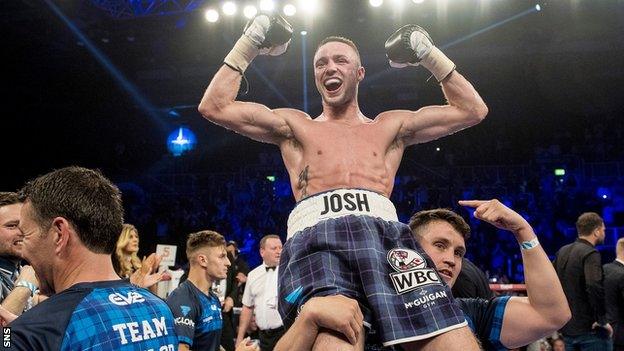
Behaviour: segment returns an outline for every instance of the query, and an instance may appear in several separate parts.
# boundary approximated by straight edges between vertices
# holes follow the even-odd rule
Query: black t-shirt
[[[462,269],[455,283],[452,288],[452,293],[455,298],[478,298],[489,299],[495,296],[491,290],[484,272],[480,270],[477,266],[467,259],[463,259],[462,264]]]

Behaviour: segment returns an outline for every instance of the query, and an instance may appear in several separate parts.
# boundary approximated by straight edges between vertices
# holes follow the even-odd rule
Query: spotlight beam
[[[525,16],[532,13],[539,12],[539,11],[534,5],[532,7],[508,18],[490,25],[460,38],[454,40],[448,43],[438,46],[441,49],[447,49],[470,39],[478,35],[482,34],[507,23]],[[369,85],[382,77],[386,75],[390,72],[396,69],[389,67],[384,70],[380,72],[374,74],[369,77],[366,84]]]
[[[271,80],[264,75],[260,70],[252,65],[250,65],[250,68],[260,77],[263,82],[275,95],[275,96],[279,98],[285,106],[290,107],[294,106],[276,87]]]
[[[511,17],[488,26],[465,36],[457,39],[449,43],[443,45],[438,48],[442,49],[446,49],[453,46],[470,39],[476,36],[489,31],[505,24],[512,21],[538,11],[535,6],[534,6],[526,10]]]
[[[159,128],[165,130],[164,125],[157,112],[159,110],[153,106],[147,98],[142,95],[138,88],[134,86],[97,46],[93,44],[89,38],[81,32],[79,28],[73,24],[69,18],[50,0],[43,0],[48,6],[66,25],[75,36],[84,44],[87,49],[94,57],[114,79],[131,97],[138,106],[148,115],[149,115]]]

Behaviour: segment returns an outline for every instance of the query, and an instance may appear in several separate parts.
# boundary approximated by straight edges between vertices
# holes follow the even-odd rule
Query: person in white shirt
[[[259,335],[260,347],[262,351],[272,351],[275,345],[284,332],[283,323],[277,308],[278,293],[277,286],[278,266],[282,248],[282,243],[280,237],[276,235],[265,235],[260,242],[260,254],[263,260],[263,264],[257,267],[249,273],[243,296],[243,305],[240,318],[236,344],[239,344],[243,339],[250,322],[253,313],[255,312],[256,320],[259,330]]]

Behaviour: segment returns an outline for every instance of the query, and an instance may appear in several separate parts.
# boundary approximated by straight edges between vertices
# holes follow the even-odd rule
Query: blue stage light
[[[185,127],[180,127],[170,133],[167,139],[167,145],[169,150],[173,156],[179,156],[186,152],[190,151],[195,147],[196,143],[196,137],[194,133],[189,129]]]

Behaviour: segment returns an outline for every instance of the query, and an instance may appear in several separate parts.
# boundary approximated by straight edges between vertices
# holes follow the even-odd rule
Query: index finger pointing
[[[482,200],[460,200],[458,201],[459,205],[464,206],[475,208],[487,202],[488,201]]]

